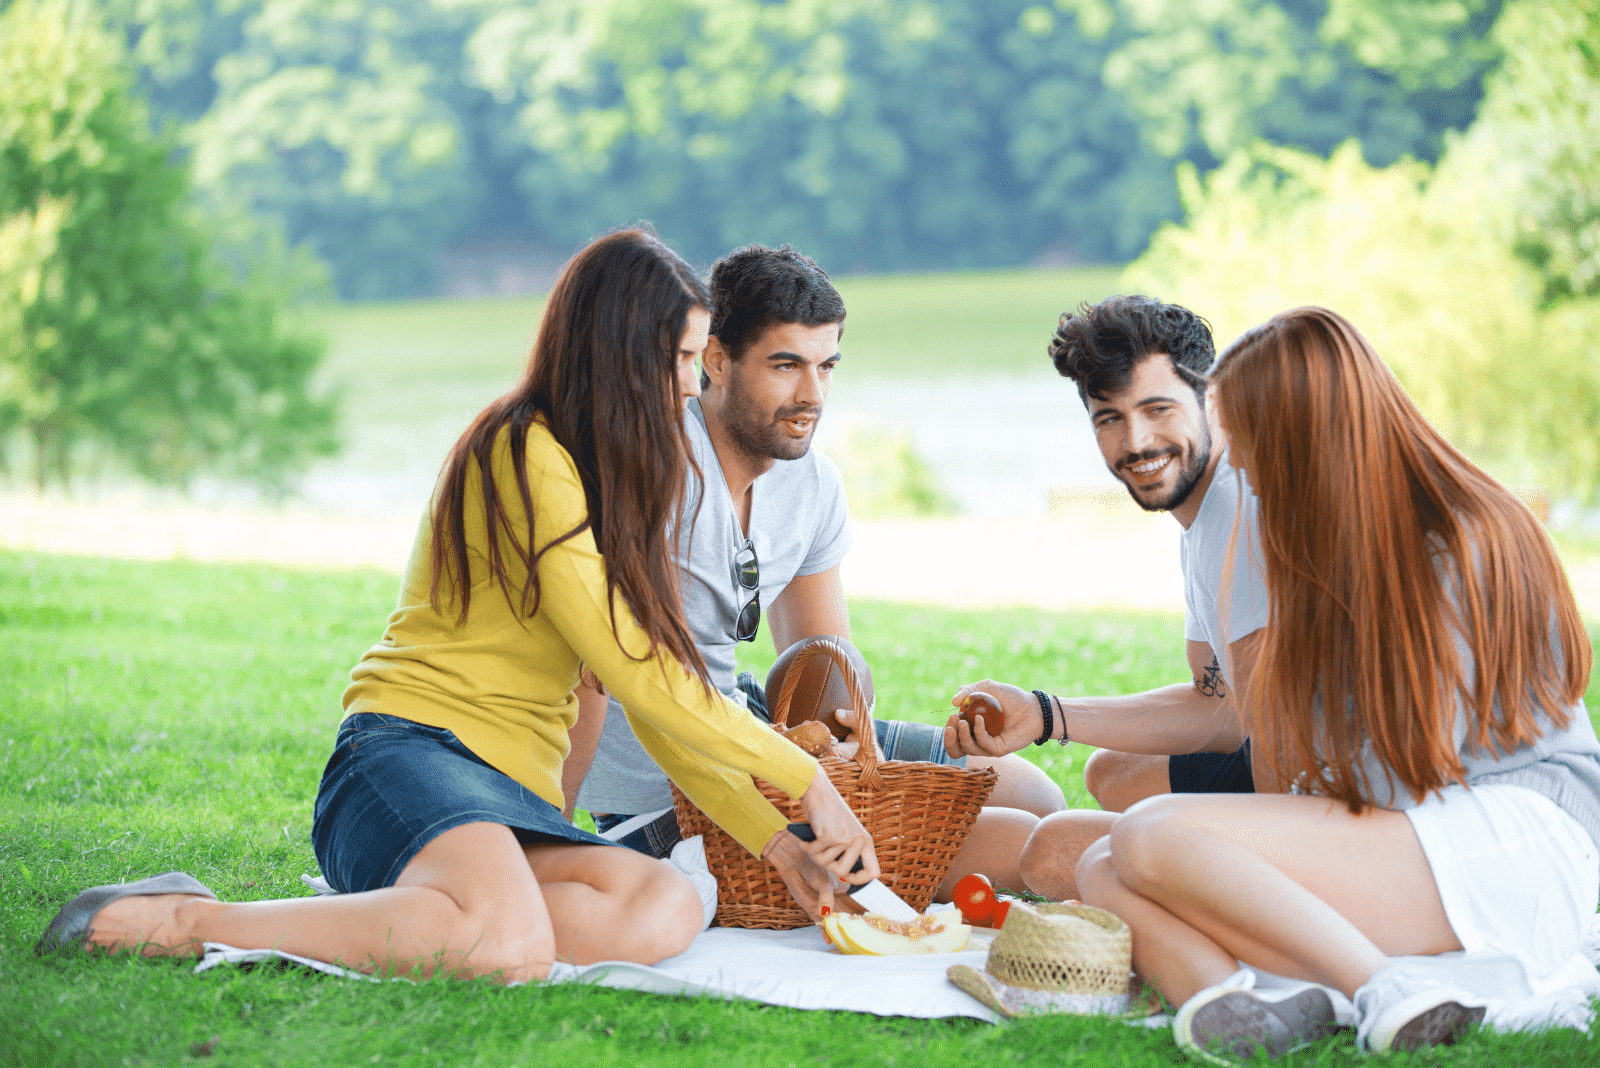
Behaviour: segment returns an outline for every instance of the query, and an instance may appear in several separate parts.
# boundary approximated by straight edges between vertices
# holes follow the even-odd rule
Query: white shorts
[[[1453,785],[1406,812],[1419,838],[1453,930],[1467,953],[1490,950],[1518,957],[1534,979],[1552,975],[1577,955],[1600,900],[1600,850],[1578,822],[1544,795],[1523,787],[1497,784],[1471,788]]]

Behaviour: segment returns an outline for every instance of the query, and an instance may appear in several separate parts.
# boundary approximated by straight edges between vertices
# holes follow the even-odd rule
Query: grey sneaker
[[[1410,963],[1393,964],[1375,973],[1355,994],[1354,1001],[1359,1016],[1358,1044],[1373,1052],[1412,1051],[1425,1046],[1456,1044],[1472,1027],[1482,1024],[1487,1008],[1483,1002],[1449,983],[1447,969]]]
[[[1254,991],[1255,975],[1246,968],[1223,983],[1203,990],[1186,1001],[1174,1018],[1173,1028],[1176,1045],[1192,1056],[1217,1065],[1232,1067],[1253,1060],[1262,1049],[1273,1059],[1334,1034],[1339,1028],[1334,1007],[1325,990],[1310,983],[1279,990]]]

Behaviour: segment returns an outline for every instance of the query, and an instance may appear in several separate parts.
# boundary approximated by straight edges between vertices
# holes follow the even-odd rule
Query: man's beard
[[[1162,450],[1150,450],[1122,459],[1112,471],[1123,483],[1136,503],[1147,512],[1168,512],[1179,507],[1187,500],[1202,477],[1210,461],[1212,448],[1208,428],[1191,460],[1182,466],[1173,489],[1163,497],[1152,500],[1142,496],[1138,490],[1121,477],[1118,469],[1167,456],[1181,457],[1181,450],[1174,448]]]
[[[733,443],[748,456],[778,460],[793,460],[802,457],[809,451],[821,413],[821,406],[794,405],[783,407],[770,415],[758,408],[738,386],[736,379],[729,391],[724,411],[724,426]],[[781,421],[797,416],[809,416],[812,420],[811,432],[797,440],[780,427]]]

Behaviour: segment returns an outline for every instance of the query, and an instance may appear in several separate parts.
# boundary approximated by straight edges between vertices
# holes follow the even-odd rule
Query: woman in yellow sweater
[[[83,945],[166,954],[195,954],[203,941],[270,948],[370,971],[525,979],[546,976],[554,960],[655,962],[684,950],[702,926],[701,902],[688,880],[666,865],[577,829],[562,818],[561,773],[580,671],[589,671],[623,699],[640,741],[690,798],[746,847],[774,861],[803,905],[814,913],[831,899],[829,874],[864,879],[878,876],[870,838],[812,759],[713,690],[686,625],[667,532],[691,462],[680,416],[699,384],[694,362],[708,342],[708,294],[689,266],[650,232],[629,229],[600,238],[573,258],[552,291],[528,367],[517,388],[482,412],[451,452],[414,546],[398,604],[380,641],[358,662],[344,698],[345,716],[316,800],[313,840],[324,875],[338,896],[226,904],[181,872],[84,892],[62,909],[38,946],[42,950]],[[817,840],[802,844],[751,783],[755,774],[800,800]]]

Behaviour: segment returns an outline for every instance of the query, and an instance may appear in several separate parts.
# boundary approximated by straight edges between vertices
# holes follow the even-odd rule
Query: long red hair
[[[1365,339],[1342,316],[1308,306],[1285,312],[1246,333],[1228,348],[1213,371],[1217,409],[1233,458],[1258,494],[1260,534],[1272,610],[1246,696],[1253,745],[1285,781],[1301,776],[1312,792],[1340,799],[1358,813],[1370,794],[1358,766],[1364,741],[1416,801],[1465,775],[1451,732],[1458,700],[1473,714],[1469,737],[1475,748],[1509,751],[1539,737],[1538,709],[1564,727],[1588,683],[1592,654],[1575,602],[1553,546],[1528,508],[1445,440],[1424,418]],[[1463,635],[1473,663],[1458,656],[1455,634]]]

